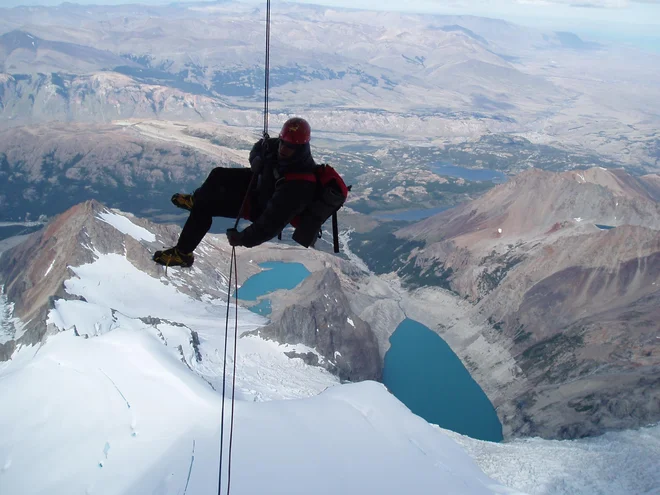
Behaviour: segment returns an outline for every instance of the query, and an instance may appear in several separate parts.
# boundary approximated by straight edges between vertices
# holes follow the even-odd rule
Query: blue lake
[[[266,262],[258,265],[265,270],[254,275],[246,280],[244,284],[238,289],[238,298],[247,301],[255,301],[260,297],[280,289],[291,290],[301,283],[310,273],[303,264],[299,263],[271,262]],[[271,311],[271,305],[269,299],[262,299],[259,303],[249,308],[252,311],[265,316],[269,315]]]
[[[461,178],[472,181],[490,181],[498,183],[502,183],[508,180],[506,174],[495,170],[483,169],[470,169],[445,163],[437,163],[430,166],[433,172],[439,175]]]
[[[397,328],[390,338],[391,347],[384,359],[383,381],[390,391],[413,412],[429,422],[474,438],[498,442],[502,440],[502,427],[494,408],[481,388],[472,378],[460,360],[442,338],[421,323],[407,318]]]
[[[596,227],[602,230],[609,230],[615,228],[614,226],[610,226],[598,224],[595,224]]]

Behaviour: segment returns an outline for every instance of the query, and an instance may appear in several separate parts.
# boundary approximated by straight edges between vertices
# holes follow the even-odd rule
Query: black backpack
[[[306,173],[295,173],[285,174],[285,180],[307,180],[317,183],[317,189],[315,198],[302,213],[294,218],[291,223],[295,230],[292,238],[298,243],[306,248],[313,247],[317,239],[321,237],[321,230],[322,226],[328,218],[332,217],[333,241],[334,252],[339,254],[338,224],[337,211],[344,205],[351,187],[346,185],[340,174],[331,166],[327,164],[322,164],[317,167],[314,172]]]

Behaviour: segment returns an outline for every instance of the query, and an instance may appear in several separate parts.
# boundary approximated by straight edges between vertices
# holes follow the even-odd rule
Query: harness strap
[[[333,239],[333,245],[334,253],[339,253],[340,251],[339,247],[338,228],[338,221],[337,214],[335,211],[332,215],[332,219]]]

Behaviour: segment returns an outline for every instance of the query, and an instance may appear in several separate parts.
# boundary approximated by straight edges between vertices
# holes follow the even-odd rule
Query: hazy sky
[[[508,19],[523,24],[558,29],[562,28],[587,31],[604,31],[611,30],[613,35],[620,34],[628,34],[632,36],[656,36],[660,39],[660,0],[467,0],[297,0],[298,2],[369,9],[399,11],[468,14]],[[150,4],[169,3],[173,0],[79,0],[74,3],[89,4],[145,3]],[[0,6],[9,7],[23,5],[58,5],[62,0],[0,0]],[[275,9],[279,0],[271,0],[271,7]],[[253,0],[243,0],[252,3],[267,3]]]

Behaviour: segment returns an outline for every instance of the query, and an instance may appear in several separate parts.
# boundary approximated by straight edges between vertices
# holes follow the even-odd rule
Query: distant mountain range
[[[270,72],[271,110],[276,116],[302,112],[315,122],[315,128],[339,135],[383,136],[404,142],[416,141],[441,145],[495,133],[515,133],[538,143],[573,151],[595,153],[622,165],[654,170],[659,160],[657,90],[660,85],[653,58],[585,41],[570,33],[541,32],[493,19],[464,16],[428,16],[336,9],[287,3],[275,9],[272,21],[272,52]],[[236,2],[216,4],[111,7],[66,5],[57,8],[3,9],[0,44],[0,127],[56,120],[105,122],[120,118],[155,118],[257,124],[263,100],[263,9]]]
[[[92,72],[120,65],[135,66],[139,65],[112,53],[87,46],[66,42],[45,40],[25,31],[15,30],[0,36],[0,62],[5,72],[30,74],[59,72],[70,73],[73,69],[82,73]]]
[[[111,206],[158,221],[172,221],[175,215],[183,219],[182,211],[173,209],[169,199],[175,191],[190,192],[199,187],[214,166],[247,167],[248,152],[262,131],[256,127],[248,130],[243,127],[194,122],[129,119],[108,124],[86,123],[53,123],[48,125],[11,127],[0,132],[0,204],[4,221],[30,221],[42,216],[52,217],[78,203],[92,198]],[[331,141],[315,138],[313,142],[314,156],[318,163],[331,163],[343,174],[347,182],[355,185],[349,199],[349,207],[364,214],[405,208],[448,207],[471,199],[492,187],[493,183],[441,176],[429,169],[429,161],[436,158],[425,158],[411,152],[406,159],[402,157],[403,149],[376,159],[369,148],[357,147],[352,150],[338,151]]]

